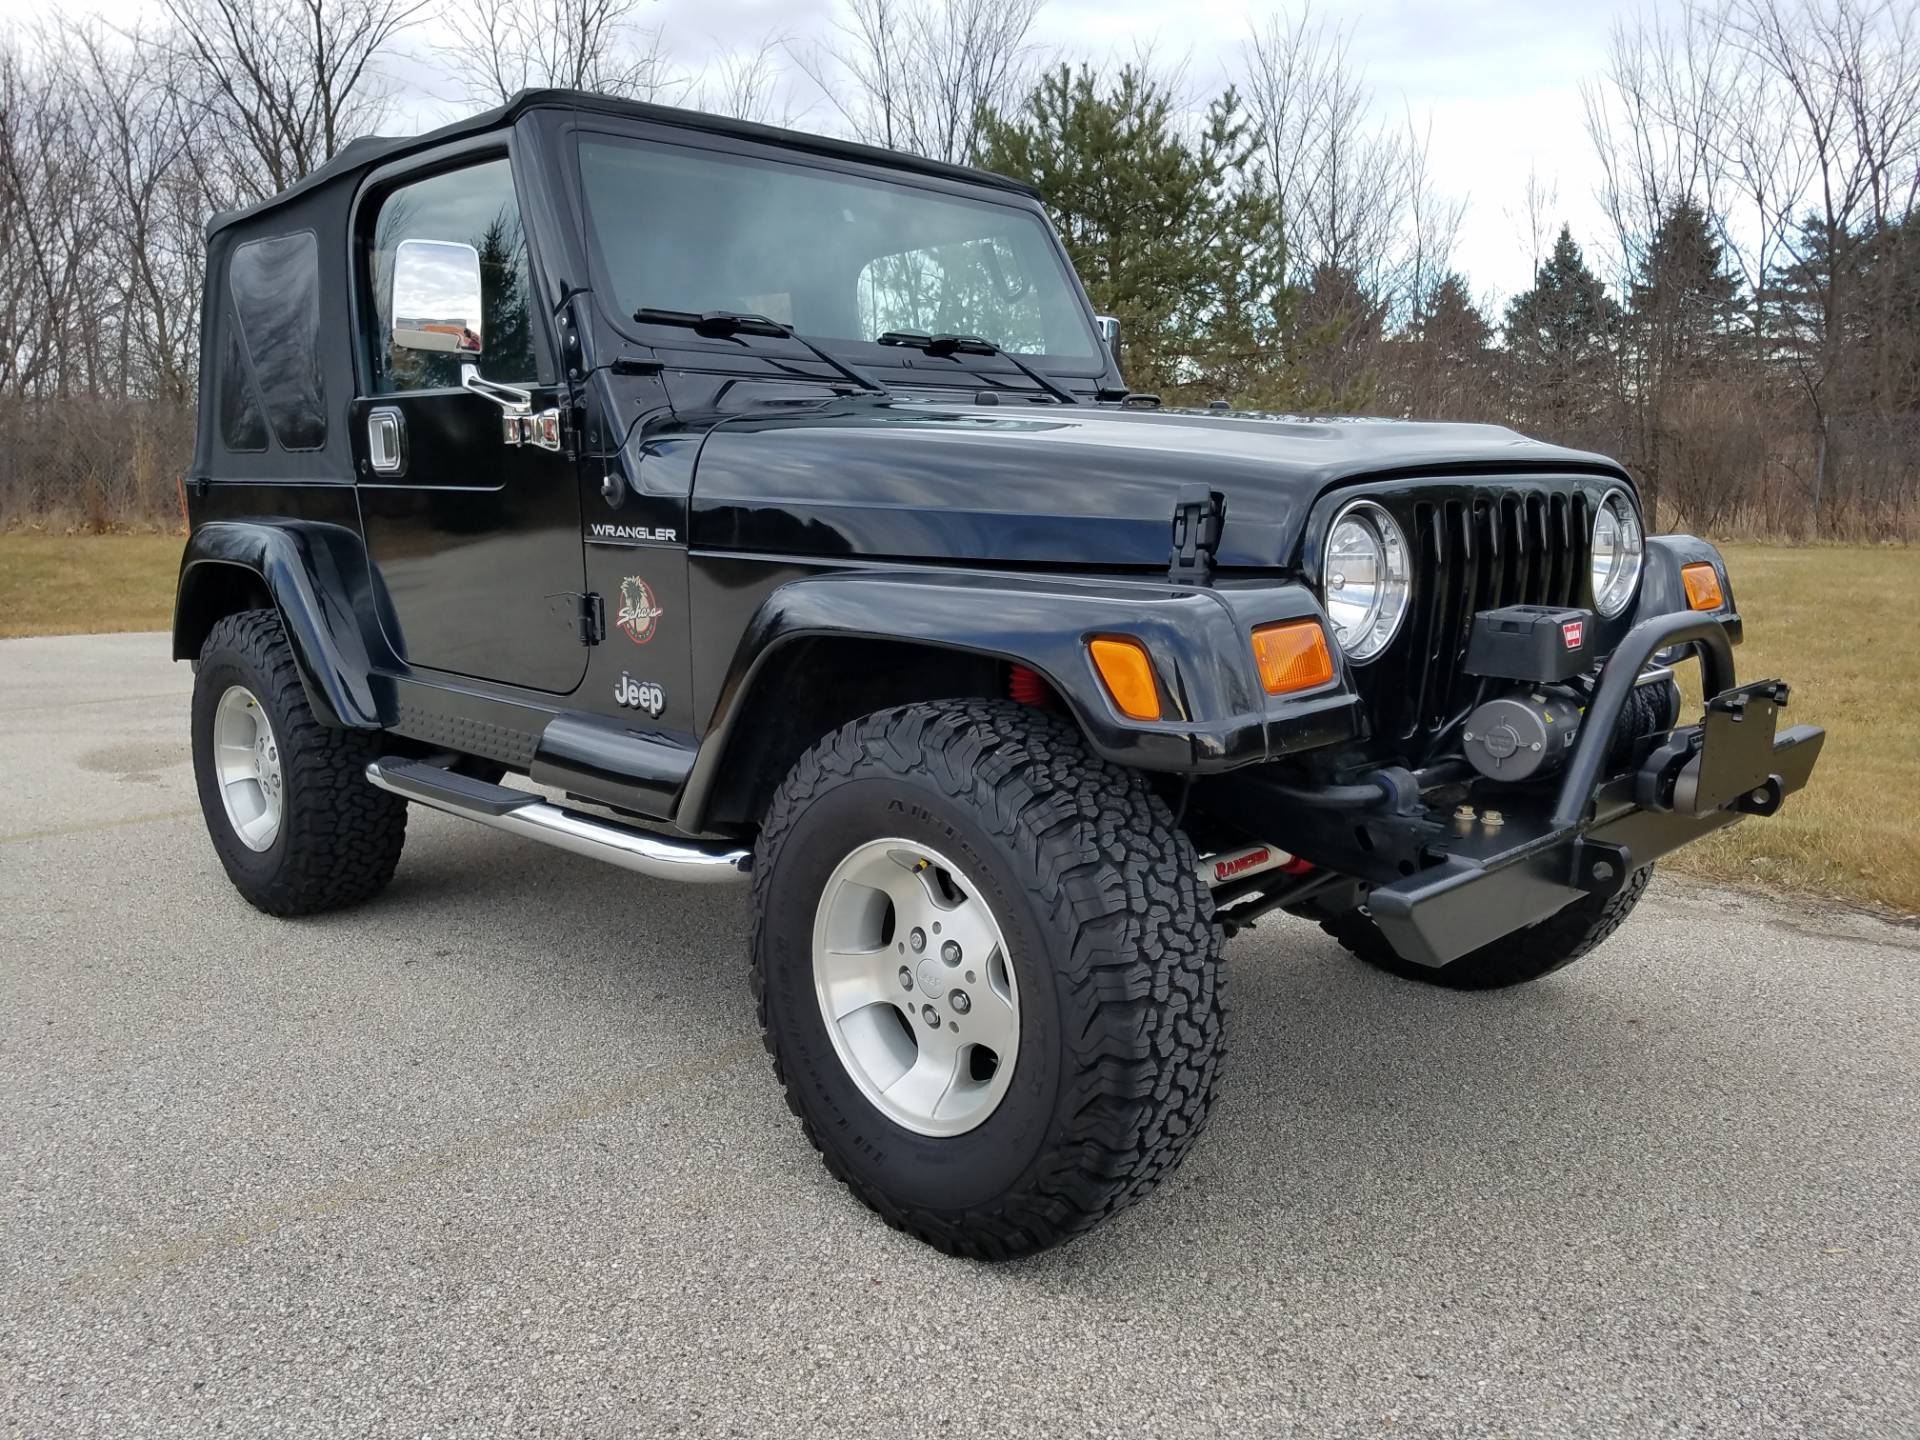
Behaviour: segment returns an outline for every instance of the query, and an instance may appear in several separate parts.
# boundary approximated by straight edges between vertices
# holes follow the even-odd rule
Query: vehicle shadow
[[[1208,1130],[1180,1170],[1151,1197],[1069,1245],[999,1271],[1045,1289],[1106,1291],[1197,1247],[1237,1255],[1247,1278],[1271,1284],[1369,1252],[1406,1253],[1411,1234],[1424,1255],[1483,1244],[1490,1229],[1579,1231],[1593,1205],[1675,1205],[1722,1148],[1711,1106],[1675,1092],[1742,1093],[1769,1084],[1764,1046],[1737,1055],[1715,1051],[1693,1026],[1650,1003],[1647,978],[1669,970],[1639,952],[1630,930],[1567,973],[1507,992],[1464,996],[1383,975],[1350,958],[1311,924],[1268,923],[1228,945],[1232,1003],[1226,1078]],[[678,887],[533,847],[457,822],[420,816],[395,886],[374,907],[311,924],[375,926],[401,945],[426,932],[440,937],[438,963],[463,967],[477,980],[508,971],[563,1006],[575,996],[596,1026],[631,1023],[639,1048],[669,1025],[675,1044],[751,1048],[758,1037],[745,976],[750,914],[745,887]],[[863,1214],[793,1131],[790,1162],[806,1203]],[[755,1075],[742,1102],[765,1110],[770,1126],[789,1123],[769,1069],[757,1055],[738,1072]],[[1247,1251],[1248,1234],[1263,1236],[1257,1255]]]

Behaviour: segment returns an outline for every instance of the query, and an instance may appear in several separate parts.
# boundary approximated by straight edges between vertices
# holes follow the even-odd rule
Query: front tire
[[[405,838],[406,802],[368,783],[365,766],[380,753],[375,737],[326,725],[313,714],[280,618],[264,608],[228,616],[212,627],[197,661],[192,712],[192,748],[200,802],[212,842],[232,883],[251,905],[282,918],[310,914],[363,902],[383,890],[394,873]]]
[[[1356,957],[1374,967],[1405,979],[1457,990],[1492,990],[1534,981],[1558,971],[1593,950],[1623,924],[1643,895],[1654,870],[1651,864],[1634,871],[1619,891],[1610,896],[1581,898],[1546,919],[1508,934],[1441,967],[1429,967],[1401,958],[1371,916],[1358,908],[1321,921],[1323,930]]]
[[[764,1038],[792,1108],[831,1171],[888,1222],[951,1254],[997,1259],[1038,1251],[1081,1232],[1143,1195],[1178,1164],[1206,1124],[1223,1053],[1224,975],[1209,895],[1197,879],[1192,848],[1141,776],[1097,759],[1064,719],[1008,702],[945,701],[883,712],[846,725],[803,757],[772,800],[756,851],[753,981]]]

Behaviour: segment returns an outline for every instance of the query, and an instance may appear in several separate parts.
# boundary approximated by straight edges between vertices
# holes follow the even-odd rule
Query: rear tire
[[[792,1108],[831,1172],[888,1222],[951,1254],[996,1259],[1038,1251],[1077,1234],[1145,1194],[1184,1157],[1208,1119],[1223,1051],[1224,973],[1209,894],[1196,878],[1193,848],[1141,776],[1095,758],[1065,719],[1008,702],[944,701],[882,712],[849,724],[804,755],[770,803],[756,852],[752,981],[765,1041]],[[935,1062],[932,1102],[915,1111],[906,1074],[923,1057]],[[849,956],[867,961],[844,1001],[839,986]],[[1005,1028],[979,1045],[974,1026],[997,1015]],[[1001,1050],[1012,1056],[1010,1077],[997,1069]],[[948,938],[968,948],[942,955]]]
[[[314,714],[277,612],[261,609],[227,616],[209,632],[196,666],[192,716],[192,746],[199,797],[211,839],[231,881],[249,903],[269,914],[288,918],[348,906],[370,898],[385,888],[394,873],[405,838],[406,802],[368,783],[365,766],[381,752],[377,736],[324,725]],[[250,762],[241,743],[250,738],[256,755]]]
[[[1323,929],[1349,952],[1374,967],[1406,979],[1457,990],[1485,990],[1503,988],[1543,978],[1583,957],[1614,933],[1637,905],[1652,877],[1652,864],[1634,871],[1619,891],[1608,897],[1587,897],[1535,924],[1513,932],[1438,968],[1421,965],[1401,958],[1369,914],[1357,909],[1320,922]]]

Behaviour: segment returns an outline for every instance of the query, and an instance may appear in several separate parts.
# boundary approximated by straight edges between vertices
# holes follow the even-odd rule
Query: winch
[[[1557,770],[1576,742],[1582,712],[1578,696],[1568,689],[1542,690],[1499,697],[1481,704],[1468,715],[1462,737],[1466,759],[1483,775],[1498,780],[1521,781]]]
[[[1477,705],[1465,719],[1461,739],[1465,758],[1483,777],[1518,783],[1557,772],[1574,750],[1597,673],[1593,614],[1587,610],[1513,606],[1478,613],[1469,640],[1465,669],[1485,680],[1518,682],[1517,688]],[[1668,669],[1653,667],[1644,672],[1623,711],[1609,747],[1609,763],[1624,763],[1637,739],[1671,727],[1678,715],[1678,693]]]

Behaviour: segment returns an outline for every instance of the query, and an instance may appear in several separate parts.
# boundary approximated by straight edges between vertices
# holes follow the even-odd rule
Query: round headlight
[[[1637,511],[1624,491],[1615,488],[1604,495],[1595,517],[1590,546],[1592,591],[1596,610],[1608,618],[1619,614],[1633,598],[1643,565],[1644,539]]]
[[[1352,503],[1338,514],[1328,534],[1322,571],[1324,604],[1340,646],[1350,659],[1361,662],[1381,652],[1393,638],[1408,608],[1411,584],[1408,551],[1401,531],[1385,510],[1368,500]]]

